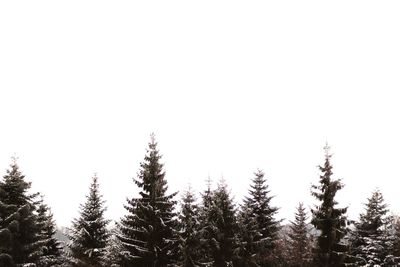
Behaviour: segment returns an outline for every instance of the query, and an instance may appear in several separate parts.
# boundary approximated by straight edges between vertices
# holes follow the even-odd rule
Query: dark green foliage
[[[21,264],[36,263],[41,253],[41,244],[39,230],[35,213],[34,199],[37,195],[31,195],[28,191],[32,185],[24,180],[25,176],[21,173],[15,159],[0,184],[0,228],[2,231],[3,238],[7,241],[8,245],[1,245],[1,261],[10,263]]]
[[[235,266],[242,267],[254,267],[261,266],[258,264],[259,260],[260,252],[266,244],[265,239],[261,239],[261,234],[259,230],[257,222],[254,216],[252,216],[251,210],[244,206],[240,212],[238,216],[238,245],[235,252],[236,259]]]
[[[290,266],[295,267],[302,267],[311,266],[312,256],[312,240],[307,222],[307,217],[305,209],[302,202],[297,208],[294,221],[290,223],[288,236],[289,240],[288,244],[289,246],[289,252],[290,252],[288,261],[290,262]]]
[[[331,156],[328,152],[328,147],[326,146],[325,162],[324,165],[319,167],[321,172],[319,185],[312,185],[312,195],[321,203],[312,210],[312,224],[319,232],[314,253],[314,265],[322,267],[334,267],[341,266],[344,264],[348,249],[347,247],[342,241],[346,234],[347,230],[347,220],[345,215],[348,208],[336,208],[337,202],[335,198],[337,191],[343,188],[343,185],[340,180],[332,180],[332,167],[330,163]]]
[[[236,238],[237,226],[235,206],[230,196],[225,183],[221,181],[216,190],[212,193],[210,207],[208,208],[205,220],[203,232],[206,249],[209,262],[211,262],[213,267],[224,267],[233,265],[234,255],[234,251],[236,247]]]
[[[176,203],[173,199],[176,193],[167,196],[167,183],[163,169],[163,164],[160,163],[161,156],[157,148],[157,144],[153,134],[152,136],[144,160],[141,164],[137,179],[133,180],[140,190],[140,197],[131,199],[125,207],[129,214],[120,220],[118,237],[121,241],[123,249],[121,253],[123,266],[154,267],[162,267],[167,266],[177,261],[178,247],[176,213],[173,211]]]
[[[201,253],[201,237],[199,217],[199,208],[196,202],[194,194],[190,187],[183,196],[181,206],[181,211],[179,217],[179,243],[180,253],[178,265],[184,267],[194,267],[200,265]]]
[[[37,221],[39,228],[40,232],[40,236],[42,243],[42,252],[39,259],[38,265],[42,267],[54,266],[61,263],[61,246],[59,241],[55,237],[56,232],[57,232],[55,223],[51,212],[49,207],[44,203],[43,198],[38,202],[37,215]]]
[[[76,266],[88,266],[86,267],[103,266],[103,258],[109,237],[109,232],[107,228],[109,221],[104,218],[104,211],[105,213],[104,202],[100,194],[98,181],[96,176],[94,175],[89,194],[86,198],[85,205],[81,205],[80,217],[74,220],[72,227],[69,231],[68,236],[70,240],[69,248],[71,253],[71,263]]]
[[[271,205],[272,196],[270,196],[270,192],[266,183],[266,179],[264,177],[264,171],[259,170],[255,173],[255,177],[252,181],[251,188],[249,191],[249,195],[244,201],[245,208],[249,210],[249,214],[256,220],[258,229],[259,236],[255,238],[255,242],[262,240],[264,244],[258,251],[253,252],[257,254],[258,262],[261,266],[273,266],[276,259],[274,251],[280,227],[280,222],[275,217],[278,211],[278,208]]]
[[[392,253],[393,251],[394,236],[392,234],[392,224],[393,218],[389,216],[387,206],[384,202],[383,196],[379,190],[373,192],[366,205],[366,209],[364,214],[360,214],[360,221],[355,223],[355,229],[352,234],[351,241],[352,255],[356,258],[359,263],[359,266],[393,266],[395,258]]]

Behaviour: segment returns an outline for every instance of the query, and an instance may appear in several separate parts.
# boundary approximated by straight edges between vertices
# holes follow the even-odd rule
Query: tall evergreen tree
[[[244,203],[245,208],[249,210],[251,216],[255,218],[258,226],[259,236],[253,241],[258,241],[262,240],[264,244],[259,250],[254,252],[257,254],[258,262],[261,266],[273,266],[275,261],[274,254],[275,243],[277,239],[280,226],[280,221],[275,218],[278,211],[278,208],[271,205],[272,196],[270,196],[270,191],[266,182],[264,171],[259,170],[254,173],[255,177],[252,181],[251,188],[249,191],[249,196],[245,198]]]
[[[178,245],[177,234],[177,225],[176,214],[174,210],[176,203],[173,199],[177,193],[167,195],[167,183],[163,166],[160,162],[161,156],[158,150],[154,135],[153,133],[144,160],[141,164],[138,176],[134,181],[141,191],[139,197],[130,199],[125,207],[128,212],[126,216],[122,218],[118,228],[121,234],[117,237],[121,240],[123,248],[122,254],[122,265],[127,266],[150,267],[161,267],[168,266],[177,260]]]
[[[199,218],[200,240],[200,254],[202,255],[200,261],[203,266],[210,266],[212,263],[212,259],[210,254],[209,256],[209,241],[211,238],[208,229],[210,228],[209,215],[210,214],[213,200],[213,191],[211,188],[211,180],[208,176],[207,183],[207,187],[205,191],[201,195],[202,200],[199,209]]]
[[[1,236],[10,244],[7,246],[1,246],[1,261],[13,262],[18,265],[28,264],[32,264],[36,263],[41,253],[41,248],[42,244],[40,238],[39,229],[35,212],[35,198],[38,194],[30,194],[29,191],[31,184],[25,181],[25,177],[20,171],[15,159],[14,159],[0,184],[0,222]]]
[[[379,190],[375,190],[366,204],[366,208],[365,213],[360,214],[360,221],[355,223],[355,229],[352,235],[351,242],[352,254],[359,260],[359,266],[393,266],[395,265],[393,253],[394,238],[391,227],[393,219],[388,213],[387,205],[385,204],[383,196]]]
[[[336,205],[338,204],[335,198],[337,191],[343,188],[343,185],[340,180],[332,180],[332,166],[330,162],[331,155],[329,153],[329,148],[327,144],[325,147],[325,162],[323,166],[319,166],[321,173],[319,183],[319,185],[313,185],[312,188],[313,189],[312,194],[321,203],[312,209],[312,220],[311,222],[319,232],[317,239],[316,248],[314,252],[314,265],[322,267],[334,267],[343,266],[348,248],[342,241],[347,231],[347,219],[345,215],[347,211],[347,208],[337,208]]]
[[[54,266],[61,263],[61,247],[60,242],[56,239],[55,235],[57,231],[55,223],[53,219],[53,215],[50,209],[44,202],[43,196],[38,203],[37,214],[37,220],[40,232],[40,237],[42,241],[42,245],[43,249],[39,259],[38,266],[43,267]]]
[[[105,206],[99,191],[98,177],[94,174],[89,193],[86,197],[86,201],[80,208],[80,216],[72,222],[72,227],[69,231],[68,236],[70,240],[69,247],[71,256],[70,260],[73,265],[83,267],[88,267],[103,266],[103,258],[110,233],[107,228],[109,221],[104,218]]]
[[[184,267],[191,267],[200,266],[201,252],[201,237],[199,217],[199,208],[196,203],[196,199],[190,187],[184,194],[182,200],[181,206],[181,210],[179,216],[179,227],[180,225],[179,238],[180,251],[179,264],[177,265]]]
[[[302,267],[311,266],[312,256],[312,239],[309,230],[307,222],[307,215],[303,203],[299,203],[299,205],[297,208],[295,216],[295,220],[291,222],[289,226],[290,230],[288,234],[289,240],[289,245],[290,257],[289,262],[292,267]]]
[[[206,233],[205,236],[206,244],[208,252],[208,256],[212,263],[212,266],[217,267],[225,267],[233,265],[234,257],[234,251],[236,247],[236,241],[237,223],[235,206],[224,181],[221,181],[217,189],[213,192],[211,206],[208,211],[204,232]]]

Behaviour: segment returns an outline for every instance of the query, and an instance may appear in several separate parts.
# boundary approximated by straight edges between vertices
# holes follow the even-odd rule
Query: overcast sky
[[[302,201],[309,207],[315,202],[310,196],[310,185],[319,181],[317,165],[323,163],[325,141],[331,144],[335,178],[342,178],[346,186],[339,194],[340,206],[349,205],[350,218],[357,218],[373,188],[379,187],[394,213],[400,213],[399,189],[400,133],[399,121],[400,51],[400,3],[396,1],[103,1],[70,1],[0,1],[0,169],[3,176],[14,154],[18,156],[21,169],[36,191],[42,192],[53,211],[58,224],[67,226],[78,213],[79,204],[84,202],[93,173],[98,173],[101,190],[107,202],[109,219],[118,219],[124,214],[123,203],[139,192],[132,181],[144,156],[151,131],[155,131],[165,166],[170,192],[185,189],[190,182],[197,191],[205,190],[205,181],[209,175],[216,183],[222,176],[226,180],[236,201],[240,201],[247,190],[254,171],[259,168],[264,170],[274,199],[272,204],[281,207],[278,217],[292,219],[297,202]]]

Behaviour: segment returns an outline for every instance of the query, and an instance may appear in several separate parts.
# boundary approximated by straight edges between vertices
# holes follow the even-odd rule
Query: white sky
[[[274,198],[273,204],[281,207],[279,217],[291,219],[296,205],[300,200],[309,205],[315,202],[309,195],[311,183],[318,183],[318,164],[323,162],[323,147],[327,139],[332,147],[335,178],[342,178],[346,185],[339,196],[341,205],[350,205],[349,216],[355,219],[373,189],[379,186],[394,213],[400,212],[398,197],[400,134],[399,122],[400,24],[400,1],[113,1],[0,1],[0,169],[3,176],[11,158],[16,152],[22,170],[36,191],[41,191],[52,208],[58,224],[67,226],[78,213],[78,205],[84,201],[93,173],[98,173],[102,193],[107,201],[109,219],[119,219],[124,213],[125,200],[138,192],[132,181],[144,156],[150,133],[155,131],[163,158],[171,191],[186,189],[188,182],[198,191],[203,191],[208,174],[216,181],[224,177],[238,202],[247,191],[252,174],[258,168],[264,169]]]

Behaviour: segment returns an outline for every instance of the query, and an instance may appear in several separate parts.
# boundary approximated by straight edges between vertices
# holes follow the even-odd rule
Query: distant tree
[[[106,248],[106,252],[103,257],[105,265],[105,266],[114,267],[120,267],[121,265],[121,259],[120,254],[123,249],[122,246],[121,242],[117,237],[118,233],[118,229],[112,229],[112,234],[110,238]]]
[[[270,192],[264,176],[264,171],[259,170],[254,173],[255,177],[252,181],[251,188],[249,191],[249,196],[244,199],[244,207],[249,211],[249,215],[257,221],[259,235],[255,238],[254,242],[262,241],[264,245],[253,252],[257,255],[257,263],[263,266],[273,266],[276,260],[274,251],[280,227],[280,221],[275,218],[278,211],[278,208],[271,205],[272,196],[270,196]]]
[[[201,205],[199,206],[199,210],[198,214],[199,218],[200,240],[200,253],[201,257],[200,261],[203,266],[211,266],[212,262],[212,258],[209,254],[210,251],[209,246],[209,241],[211,238],[209,230],[211,226],[211,222],[209,220],[212,206],[213,202],[213,191],[211,188],[211,180],[208,176],[207,183],[207,187],[205,191],[201,195]]]
[[[237,223],[235,206],[224,181],[220,181],[217,189],[212,193],[211,205],[208,210],[204,232],[205,234],[203,238],[205,239],[208,257],[211,262],[213,267],[225,267],[233,265],[234,257],[234,251],[236,247],[236,241]]]
[[[352,234],[351,243],[352,253],[358,260],[358,266],[395,266],[395,258],[393,254],[394,242],[394,236],[392,233],[392,226],[393,218],[388,213],[387,205],[384,202],[383,196],[379,190],[375,190],[367,201],[365,213],[360,214],[360,221],[355,223],[355,229]]]
[[[163,166],[160,162],[161,156],[158,150],[154,135],[153,133],[144,160],[141,164],[138,176],[134,181],[141,191],[139,197],[130,199],[125,207],[128,212],[126,216],[122,218],[118,228],[120,233],[118,237],[121,241],[123,249],[121,253],[123,266],[152,267],[164,267],[176,262],[178,253],[177,224],[175,209],[176,202],[173,199],[177,193],[167,195],[167,183]]]
[[[318,235],[313,258],[314,266],[325,267],[333,267],[344,266],[348,248],[342,241],[346,234],[347,230],[347,219],[345,215],[348,208],[337,208],[336,205],[338,204],[335,198],[337,192],[344,187],[340,180],[332,180],[332,166],[330,162],[331,155],[329,153],[329,148],[326,144],[325,149],[325,161],[324,165],[319,167],[322,174],[320,176],[319,185],[312,185],[312,195],[321,203],[312,209],[312,218],[311,222],[318,231]]]
[[[72,222],[72,227],[68,232],[68,236],[70,240],[69,247],[71,256],[70,260],[72,265],[86,267],[104,266],[103,258],[110,234],[107,228],[109,221],[104,218],[105,206],[99,191],[98,177],[94,174],[90,188],[89,193],[86,197],[86,201],[80,208],[80,216]]]
[[[56,238],[55,235],[57,231],[55,223],[53,219],[53,215],[50,210],[50,208],[44,203],[43,196],[37,203],[38,206],[37,211],[37,220],[39,228],[40,234],[40,238],[42,241],[42,252],[39,258],[38,265],[42,267],[54,266],[61,263],[61,251],[62,249],[60,243]]]
[[[304,267],[311,266],[312,258],[312,240],[309,229],[307,221],[308,220],[305,208],[304,209],[303,203],[299,203],[299,205],[297,208],[294,221],[290,222],[289,231],[288,235],[289,241],[288,243],[290,252],[289,257],[290,266],[295,267]]]
[[[196,199],[194,194],[189,186],[187,191],[184,193],[181,204],[181,210],[179,216],[179,243],[180,253],[179,257],[178,266],[187,267],[193,267],[200,266],[201,252],[201,237],[199,217],[199,208],[196,203]]]
[[[31,184],[25,181],[25,177],[20,171],[15,159],[13,159],[9,169],[0,184],[0,238],[5,241],[0,246],[0,262],[8,266],[30,264],[36,263],[42,251],[42,247],[37,220],[35,213],[35,199],[38,194],[29,194]]]

